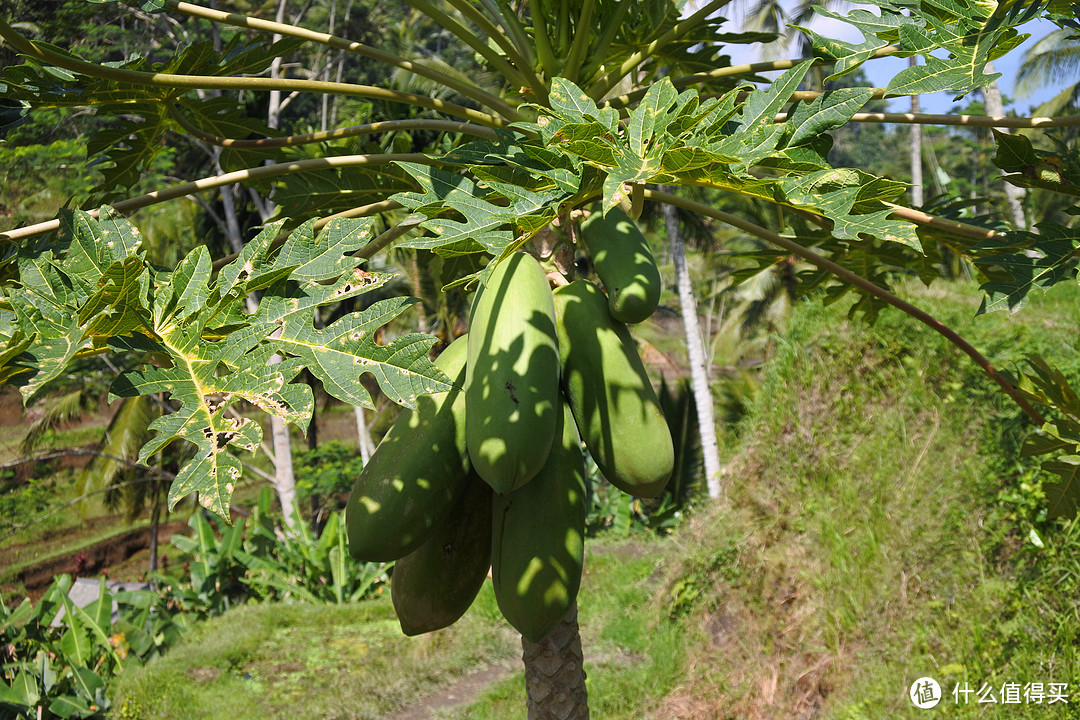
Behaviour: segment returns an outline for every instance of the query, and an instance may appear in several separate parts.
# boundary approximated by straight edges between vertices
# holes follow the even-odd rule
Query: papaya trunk
[[[527,695],[528,720],[588,720],[589,716],[581,642],[577,620],[577,608],[575,603],[564,619],[538,642],[534,643],[522,638],[523,657]]]
[[[685,332],[694,399],[696,405],[708,494],[710,498],[718,498],[721,490],[720,483],[721,470],[713,409],[713,401],[708,379],[704,342],[701,334],[686,257],[674,205],[663,204],[663,212],[676,276],[678,292]]]

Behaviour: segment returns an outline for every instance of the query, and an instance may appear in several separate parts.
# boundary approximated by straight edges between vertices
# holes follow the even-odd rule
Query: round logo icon
[[[917,707],[921,709],[929,709],[938,705],[942,698],[941,688],[938,682],[934,679],[930,677],[923,677],[914,681],[910,687],[909,694],[912,703]]]

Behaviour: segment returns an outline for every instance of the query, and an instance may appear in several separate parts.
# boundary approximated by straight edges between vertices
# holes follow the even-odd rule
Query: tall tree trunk
[[[269,92],[268,127],[276,129],[280,126],[280,113],[282,102],[281,90],[274,90]],[[282,62],[281,57],[275,57],[272,62],[270,70],[270,77],[275,79],[280,77]],[[275,18],[276,23],[284,23],[287,0],[279,0]],[[283,37],[276,33],[271,36],[274,43]]]
[[[340,50],[338,54],[336,74],[335,77],[336,82],[342,82],[345,58],[346,54],[344,50]],[[337,116],[338,110],[337,95],[331,95],[330,126],[337,126]],[[349,0],[345,9],[343,24],[347,25],[349,21],[353,0]]]
[[[287,425],[278,417],[270,415],[274,452],[274,463],[275,467],[274,484],[281,506],[286,525],[292,527],[294,519],[295,499],[296,492],[290,438]],[[280,361],[280,357],[276,355],[273,357]]]
[[[364,407],[354,406],[354,413],[356,421],[360,453],[363,465],[367,465],[370,458],[374,451],[374,443],[366,420]]]
[[[910,148],[911,187],[912,206],[918,208],[924,204],[922,161],[922,140],[921,126],[917,124],[910,124],[911,139]],[[910,99],[910,113],[920,113],[919,95],[912,95]],[[914,66],[916,62],[916,57],[909,57],[909,65]]]
[[[328,128],[329,114],[330,93],[326,93],[322,95],[321,104],[321,130],[325,132]],[[327,34],[334,35],[337,9],[337,0],[331,0],[331,7]],[[326,68],[323,74],[323,79],[328,80],[332,63],[328,61]]]
[[[713,409],[713,400],[709,384],[704,343],[701,333],[682,239],[675,207],[664,203],[663,210],[671,254],[675,269],[678,293],[683,319],[694,399],[696,404],[707,486],[710,498],[717,498],[720,494],[720,476],[721,470]],[[664,192],[673,192],[670,188],[665,187]]]
[[[271,415],[270,420],[274,451],[275,478],[274,483],[281,505],[286,526],[292,527],[294,519],[295,499],[295,481],[290,437],[286,423],[276,416]],[[267,123],[270,128],[277,129],[280,125],[280,115],[282,100],[280,91],[272,91],[269,95],[269,103]],[[261,198],[252,190],[257,208],[265,223],[274,211],[274,203],[270,201],[260,202]],[[279,0],[275,19],[279,23],[284,22],[287,0]],[[271,65],[271,78],[280,78],[281,57],[274,59]],[[275,353],[270,360],[271,365],[283,359]],[[282,36],[273,34],[273,41],[279,40]]]
[[[589,716],[581,642],[577,619],[576,603],[563,621],[537,643],[530,642],[523,637],[522,642],[527,698],[528,720],[588,720]]]
[[[149,573],[155,573],[158,569],[158,536],[160,528],[161,506],[161,494],[160,479],[152,480],[149,538]]]
[[[1004,189],[1007,200],[1010,216],[1015,227],[1021,229],[1026,229],[1026,220],[1022,205],[1024,191],[1019,187],[1004,181]],[[995,81],[983,88],[986,114],[992,116],[1005,116],[1001,93],[998,85]],[[990,74],[995,72],[992,62],[988,62],[985,67],[985,73]]]

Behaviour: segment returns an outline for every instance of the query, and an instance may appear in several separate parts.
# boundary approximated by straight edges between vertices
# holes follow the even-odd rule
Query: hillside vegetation
[[[1002,684],[1068,682],[1075,689],[1079,531],[1076,524],[1046,520],[1040,478],[1017,452],[1026,428],[1017,410],[958,352],[906,317],[886,312],[874,327],[844,320],[845,305],[801,304],[775,347],[750,412],[729,434],[724,500],[712,506],[700,505],[690,521],[664,541],[641,535],[590,541],[580,611],[593,715],[598,718],[834,718],[846,720],[928,716],[908,701],[907,690],[916,678],[934,676],[946,692],[936,716],[972,718],[999,712],[1013,718],[1078,717],[1080,696],[1068,703],[1000,705]],[[463,624],[426,638],[406,640],[392,627],[386,600],[376,600],[362,613],[311,608],[283,614],[268,605],[215,619],[161,660],[123,678],[120,708],[150,716],[383,718],[409,694],[436,688],[517,652],[486,590]],[[908,287],[915,300],[973,341],[1002,369],[1022,361],[1021,348],[1061,359],[1080,337],[1077,321],[1062,324],[1080,295],[1074,287],[1056,289],[1012,317],[974,318],[978,294],[965,286]],[[432,712],[441,718],[524,718],[522,671],[502,670],[464,704]],[[967,704],[956,704],[951,691],[956,683],[972,688]],[[998,708],[977,702],[984,683],[992,685]],[[299,630],[318,622],[319,641]]]
[[[667,699],[661,717],[834,718],[925,717],[906,697],[914,679],[936,677],[946,695],[937,711],[949,717],[983,717],[989,708],[972,693],[966,706],[951,695],[956,683],[978,691],[988,682],[1000,704],[1003,683],[1067,682],[1075,689],[1078,533],[1075,523],[1046,522],[1040,477],[1017,455],[1023,429],[1019,413],[967,359],[910,319],[887,312],[873,328],[836,322],[843,309],[800,306],[767,371],[755,405],[741,428],[725,478],[726,500],[702,513],[678,537],[682,560],[670,569],[666,611],[687,617],[687,677],[680,689]],[[979,300],[968,289],[946,285],[929,290],[910,288],[919,303],[976,343],[999,367],[1007,369],[1022,360],[1021,349],[1059,358],[1078,341],[1076,321],[1061,324],[1078,293],[1065,287],[1011,317],[973,318]],[[1011,717],[1077,717],[1080,696],[1073,703],[1013,704],[1000,709]]]

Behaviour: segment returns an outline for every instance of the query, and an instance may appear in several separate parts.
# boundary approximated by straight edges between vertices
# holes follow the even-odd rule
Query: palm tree
[[[702,448],[706,481],[709,497],[716,498],[720,496],[720,479],[721,469],[714,416],[714,403],[708,380],[707,354],[698,321],[698,314],[687,263],[685,250],[675,206],[665,203],[662,208],[670,250],[675,269],[677,289],[681,309],[694,397]]]
[[[158,569],[158,537],[161,518],[173,473],[149,473],[132,464],[142,446],[150,437],[149,424],[161,414],[161,407],[151,395],[122,399],[105,432],[100,448],[102,455],[94,456],[83,471],[80,481],[83,494],[104,491],[104,504],[113,511],[123,509],[129,523],[142,515],[149,505],[150,515],[149,544],[150,557],[149,568],[151,573]],[[175,455],[176,449],[172,448],[166,453]],[[163,457],[158,456],[157,461],[162,463]]]
[[[1034,114],[1043,115],[1060,114],[1066,107],[1075,107],[1080,101],[1080,40],[1075,31],[1061,28],[1046,35],[1025,52],[1018,71],[1016,90],[1017,96],[1023,98],[1029,97],[1039,88],[1054,85],[1064,85],[1063,89],[1055,96],[1038,107]]]

